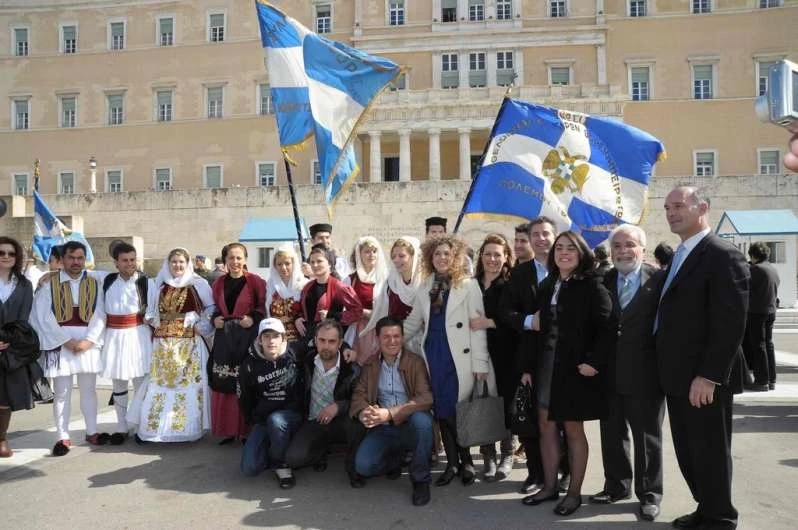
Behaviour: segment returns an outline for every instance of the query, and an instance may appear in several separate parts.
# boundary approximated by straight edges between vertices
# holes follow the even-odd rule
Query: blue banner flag
[[[536,105],[507,98],[503,103],[493,128],[483,162],[476,176],[463,212],[468,216],[488,215],[507,216],[529,220],[544,214],[555,221],[559,230],[574,230],[581,233],[592,248],[602,242],[617,225],[624,223],[640,224],[646,206],[648,189],[654,164],[666,156],[663,144],[650,134],[612,118],[598,117]]]
[[[400,67],[391,61],[364,53],[340,43],[317,35],[264,0],[256,0],[262,43],[266,53],[266,61],[281,146],[285,149],[302,147],[311,137],[315,138],[322,183],[328,208],[332,207],[336,199],[359,174],[352,144],[360,121],[377,96],[402,73]]]
[[[53,247],[62,245],[68,241],[78,241],[86,247],[86,266],[93,266],[94,260],[91,248],[83,234],[70,229],[57,217],[53,213],[37,191],[34,191],[34,235],[32,243],[32,251],[34,258],[44,263],[48,262]]]

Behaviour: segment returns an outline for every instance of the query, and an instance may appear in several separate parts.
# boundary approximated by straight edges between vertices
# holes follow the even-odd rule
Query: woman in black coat
[[[533,505],[558,498],[557,469],[560,453],[557,422],[563,422],[567,438],[571,480],[567,494],[554,510],[558,515],[568,515],[576,511],[581,504],[581,488],[588,460],[588,448],[583,422],[598,419],[604,415],[606,404],[603,373],[612,339],[613,328],[610,319],[612,306],[610,294],[593,272],[594,266],[593,254],[581,235],[567,230],[556,238],[548,259],[549,274],[540,287],[541,305],[540,318],[535,318],[533,328],[540,328],[540,342],[536,385],[539,410],[540,440],[545,482],[543,490],[522,500],[524,504]]]
[[[4,327],[13,322],[23,321],[24,325],[18,326],[14,335],[23,338],[18,332],[28,330],[31,335],[25,344],[13,344],[4,332],[0,341],[0,458],[7,458],[13,455],[6,438],[12,411],[34,408],[27,365],[20,365],[21,360],[28,361],[35,360],[38,355],[38,343],[34,332],[27,325],[31,310],[33,298],[32,284],[22,275],[22,266],[24,258],[22,247],[17,240],[8,237],[0,236],[0,326]],[[35,352],[31,351],[31,343],[35,346]]]

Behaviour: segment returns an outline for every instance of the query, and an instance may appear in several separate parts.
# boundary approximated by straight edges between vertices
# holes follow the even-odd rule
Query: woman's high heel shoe
[[[529,506],[535,506],[544,502],[557,500],[559,497],[559,490],[554,490],[551,494],[543,496],[540,492],[523,498],[522,501],[523,504]]]
[[[448,466],[445,470],[443,474],[435,481],[435,486],[445,486],[449,484],[459,473],[457,467],[453,466]]]
[[[580,508],[582,500],[581,495],[575,497],[570,495],[566,495],[564,499],[553,509],[554,513],[558,515],[563,516],[571,515]]]

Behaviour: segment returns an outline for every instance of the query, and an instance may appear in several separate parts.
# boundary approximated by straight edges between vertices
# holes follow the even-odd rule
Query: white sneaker
[[[283,489],[289,489],[295,486],[295,479],[290,468],[284,467],[275,469],[275,475],[277,476],[279,487]]]

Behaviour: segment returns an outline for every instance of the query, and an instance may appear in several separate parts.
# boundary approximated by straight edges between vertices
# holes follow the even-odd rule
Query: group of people
[[[488,234],[470,262],[464,240],[446,232],[446,219],[428,218],[425,240],[405,235],[385,248],[372,236],[358,238],[350,263],[332,250],[330,224],[311,226],[313,245],[304,264],[291,245],[276,249],[267,280],[247,270],[247,247],[233,242],[222,249],[223,272],[211,284],[195,272],[188,250],[172,249],[155,279],[138,272],[136,248],[121,242],[112,249],[117,273],[85,271],[85,248],[75,241],[63,245],[61,270],[42,277],[37,290],[21,274],[22,247],[14,239],[0,237],[0,324],[28,320],[38,336],[44,373],[53,380],[56,457],[69,452],[70,391],[76,374],[88,444],[122,444],[131,433],[139,443],[197,441],[208,429],[225,443],[243,442],[241,469],[248,476],[272,469],[282,489],[295,486],[294,469],[325,470],[329,451],[339,445],[346,453],[345,466],[351,487],[364,487],[366,478],[384,474],[397,479],[408,464],[414,505],[430,502],[431,468],[441,445],[447,465],[433,484],[444,487],[457,478],[466,486],[477,479],[471,449],[459,443],[457,409],[485,384],[488,394],[504,398],[505,436],[481,447],[484,481],[505,479],[512,471],[519,443],[526,456],[527,476],[521,487],[525,506],[557,500],[554,512],[565,517],[580,508],[589,449],[583,422],[600,419],[604,486],[589,502],[607,504],[636,495],[642,520],[656,520],[662,498],[662,427],[666,403],[678,464],[698,505],[696,511],[673,521],[681,528],[735,528],[738,515],[731,501],[731,394],[742,386],[746,357],[760,386],[775,383],[774,365],[768,362],[766,333],[775,305],[775,288],[766,280],[767,306],[748,304],[765,248],[752,246],[752,270],[735,246],[709,232],[707,199],[693,187],[677,187],[665,198],[665,218],[682,242],[662,268],[645,262],[646,232],[634,225],[620,225],[608,236],[609,259],[603,266],[577,231],[558,232],[557,224],[545,216],[516,227],[512,242],[499,233]],[[0,457],[11,453],[5,438],[11,409],[29,408],[11,371],[0,371]],[[117,423],[113,434],[97,432],[96,375],[112,379]],[[529,389],[536,432],[514,437],[511,426],[518,386]],[[630,428],[635,459],[630,460]],[[0,341],[0,351],[15,347]]]

